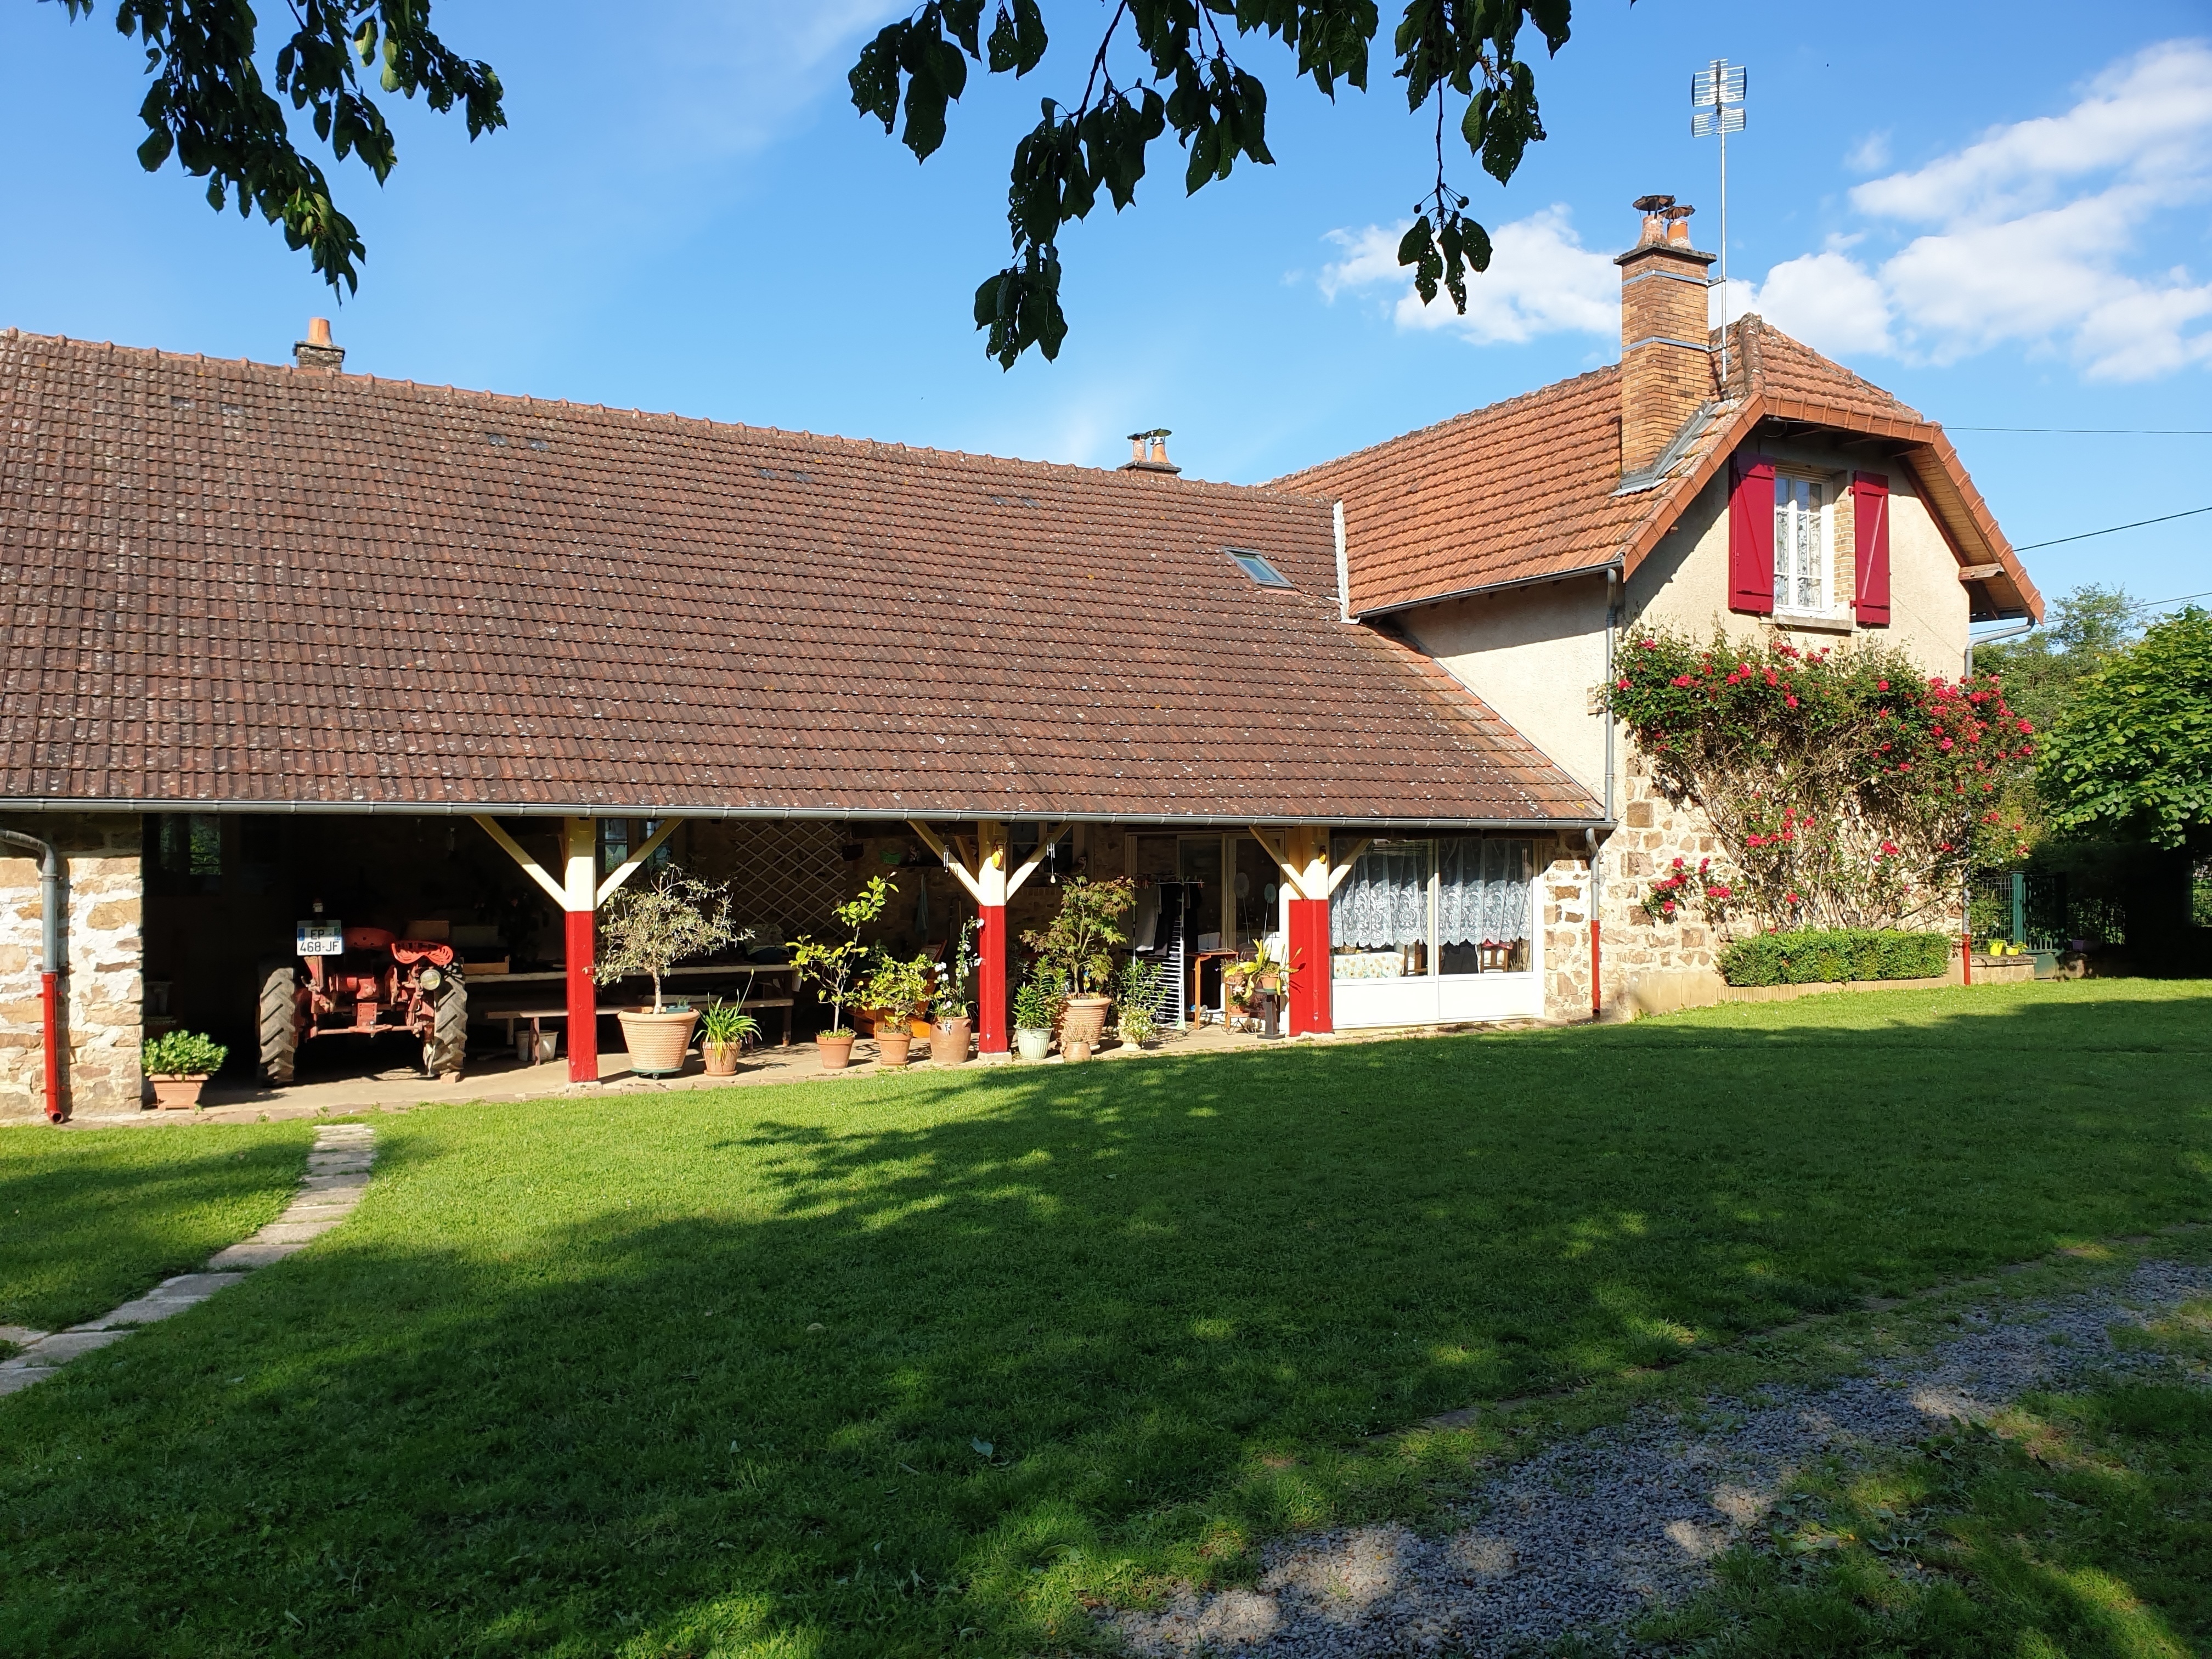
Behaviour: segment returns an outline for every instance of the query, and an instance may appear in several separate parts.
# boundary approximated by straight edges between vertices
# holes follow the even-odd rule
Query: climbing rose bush
[[[1997,804],[2032,763],[2035,733],[2007,707],[1995,676],[1958,681],[1925,675],[1900,653],[1880,646],[1805,653],[1778,639],[1755,646],[1660,631],[1631,635],[1605,696],[1612,712],[1629,727],[1669,800],[1701,807],[1723,843],[1730,869],[1668,870],[1644,905],[1665,921],[1694,909],[1717,921],[1732,914],[1761,927],[1883,927],[1927,916],[1945,906],[1964,868],[2024,857],[2023,825]]]

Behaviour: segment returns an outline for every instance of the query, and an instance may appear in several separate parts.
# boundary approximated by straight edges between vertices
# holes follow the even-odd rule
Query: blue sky
[[[1000,372],[969,325],[971,291],[1003,258],[1006,162],[1043,94],[1069,97],[1104,9],[1046,0],[1055,54],[1023,82],[975,77],[945,149],[925,167],[850,110],[843,76],[860,41],[898,8],[867,3],[441,3],[436,15],[449,45],[495,63],[507,86],[511,129],[471,146],[458,124],[390,100],[403,159],[382,191],[354,163],[334,175],[371,248],[361,294],[340,307],[273,231],[207,209],[192,180],[137,169],[141,56],[100,21],[70,25],[52,3],[0,10],[0,134],[14,212],[0,278],[0,325],[180,350],[283,362],[309,314],[331,313],[352,369],[404,378],[1054,460],[1115,465],[1130,429],[1172,427],[1174,457],[1197,476],[1255,482],[1608,361],[1618,349],[1611,258],[1633,234],[1632,197],[1661,190],[1697,204],[1699,245],[1717,240],[1714,145],[1688,136],[1688,75],[1714,54],[1750,65],[1751,129],[1730,145],[1729,264],[1738,298],[1946,423],[2016,544],[2212,504],[2212,438],[1977,434],[1971,426],[2212,428],[2212,8],[2201,0],[2138,0],[2095,13],[2033,1],[1818,8],[1701,0],[1584,0],[1572,43],[1539,74],[1549,138],[1502,189],[1461,151],[1449,171],[1501,240],[1468,321],[1413,304],[1383,249],[1424,185],[1425,134],[1392,80],[1327,104],[1261,41],[1241,55],[1271,78],[1273,169],[1246,168],[1188,200],[1166,151],[1128,214],[1102,209],[1066,240],[1073,334],[1059,361]],[[2097,580],[2154,600],[2212,588],[2212,514],[2027,555],[2046,594]]]

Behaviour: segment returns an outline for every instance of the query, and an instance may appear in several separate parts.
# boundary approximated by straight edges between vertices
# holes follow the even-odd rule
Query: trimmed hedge
[[[1947,973],[1953,939],[1942,933],[1857,929],[1806,930],[1752,936],[1733,942],[1722,951],[1719,969],[1729,985],[1746,987],[1938,977]]]

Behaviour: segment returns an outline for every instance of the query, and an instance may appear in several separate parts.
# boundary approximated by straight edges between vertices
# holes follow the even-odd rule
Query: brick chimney
[[[311,317],[307,339],[295,342],[294,349],[295,368],[304,370],[334,373],[342,372],[345,351],[333,343],[329,319]]]
[[[1622,268],[1621,470],[1625,475],[1650,465],[1700,405],[1717,395],[1709,336],[1707,270],[1717,256],[1691,248],[1687,220],[1695,210],[1668,196],[1645,196],[1632,204],[1644,215],[1638,245],[1614,260]]]

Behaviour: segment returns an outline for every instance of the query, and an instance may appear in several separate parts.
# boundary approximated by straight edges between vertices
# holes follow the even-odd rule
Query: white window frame
[[[1822,470],[1784,465],[1776,467],[1774,612],[1778,621],[1797,617],[1832,623],[1841,614],[1836,600],[1836,512],[1838,490],[1835,476]],[[1792,493],[1791,508],[1796,509],[1796,493],[1816,489],[1821,495],[1814,536],[1818,562],[1818,600],[1812,607],[1798,603],[1795,598],[1803,570],[1798,558],[1804,540],[1801,533],[1786,538],[1789,556],[1785,564],[1784,503],[1781,498],[1785,489]],[[1806,516],[1793,509],[1788,520],[1802,526]]]

